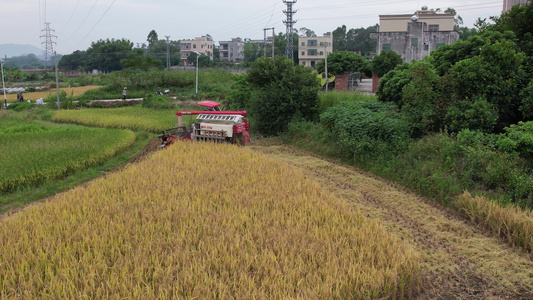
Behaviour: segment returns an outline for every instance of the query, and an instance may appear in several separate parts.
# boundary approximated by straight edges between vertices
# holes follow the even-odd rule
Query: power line
[[[99,0],[95,0],[92,7],[91,8],[80,25],[75,31],[67,40],[68,41],[73,38],[84,24],[96,5],[96,4],[98,1]]]
[[[88,36],[100,22],[107,13],[111,8],[116,1],[117,0],[113,0],[113,1],[109,6],[104,13],[99,19],[96,23],[86,35],[82,38],[78,44],[71,49],[71,50],[75,48],[88,37]]]
[[[62,28],[60,32],[62,33],[65,29],[69,25],[71,20],[74,15],[74,14],[77,9],[80,2],[80,0],[78,0],[68,20],[64,27]]]

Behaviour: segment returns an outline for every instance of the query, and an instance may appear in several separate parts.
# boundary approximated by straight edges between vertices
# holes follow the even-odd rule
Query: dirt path
[[[498,239],[469,223],[452,211],[439,206],[390,183],[359,171],[291,147],[280,145],[263,145],[256,143],[252,148],[301,169],[325,188],[340,198],[350,202],[368,217],[376,219],[391,232],[403,240],[420,254],[422,270],[422,290],[417,299],[533,299],[533,262],[530,255],[522,251],[513,249]]]

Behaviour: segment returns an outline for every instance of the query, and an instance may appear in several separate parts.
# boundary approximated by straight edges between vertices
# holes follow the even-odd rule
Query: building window
[[[193,47],[193,49],[196,49],[196,44],[194,44]]]
[[[418,38],[412,38],[411,41],[411,46],[416,47],[418,46]]]
[[[301,46],[305,46],[305,42],[303,42],[302,41]]]
[[[305,56],[305,51],[302,51],[301,54],[303,56]]]
[[[308,53],[306,53],[310,56],[317,56],[318,54],[318,53],[317,49],[308,49]]]
[[[320,55],[323,56],[324,54],[324,52],[322,51],[320,51]]]
[[[429,31],[439,31],[439,26],[438,24],[436,25],[429,25]]]
[[[315,61],[311,61],[311,67],[315,68],[316,65]]]
[[[305,60],[304,62],[303,60],[302,65],[305,66],[306,64]]]
[[[308,40],[308,42],[307,46],[317,46],[317,40]]]
[[[424,47],[424,51],[428,51],[429,49],[429,45],[426,45],[425,43]]]
[[[390,51],[391,49],[391,44],[383,44],[382,47],[382,51]]]

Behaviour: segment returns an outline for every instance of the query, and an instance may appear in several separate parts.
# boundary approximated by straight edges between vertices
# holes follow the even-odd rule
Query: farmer
[[[127,88],[125,87],[124,87],[122,92],[123,98],[123,100],[126,100],[126,92]]]
[[[24,101],[24,97],[22,92],[20,92],[19,97],[19,101],[22,102]]]

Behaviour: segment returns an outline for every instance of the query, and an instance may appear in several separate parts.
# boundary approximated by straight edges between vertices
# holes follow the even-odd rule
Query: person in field
[[[123,98],[123,100],[126,100],[127,89],[128,88],[124,87],[122,92]]]

